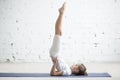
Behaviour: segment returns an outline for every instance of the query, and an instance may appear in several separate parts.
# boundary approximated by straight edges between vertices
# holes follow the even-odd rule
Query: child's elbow
[[[52,76],[56,76],[56,73],[55,72],[51,72],[50,75]]]

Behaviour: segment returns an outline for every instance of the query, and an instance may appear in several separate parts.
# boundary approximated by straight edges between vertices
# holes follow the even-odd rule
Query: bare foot
[[[59,13],[64,13],[66,2],[64,2],[62,6],[59,10]]]

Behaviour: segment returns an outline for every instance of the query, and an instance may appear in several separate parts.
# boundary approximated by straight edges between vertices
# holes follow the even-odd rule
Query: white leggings
[[[53,43],[50,49],[49,54],[50,52],[50,57],[57,57],[59,55],[60,45],[60,35],[55,35],[53,41]]]

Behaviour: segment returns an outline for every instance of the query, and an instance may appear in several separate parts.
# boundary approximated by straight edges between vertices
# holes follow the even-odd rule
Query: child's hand
[[[52,57],[52,60],[54,64],[56,64],[58,60],[57,61],[57,57]]]

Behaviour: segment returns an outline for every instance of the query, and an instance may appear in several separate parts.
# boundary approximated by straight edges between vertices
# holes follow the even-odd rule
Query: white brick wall
[[[71,62],[73,61],[94,62],[98,61],[102,62],[107,61],[111,62],[112,61],[120,61],[120,0],[67,0],[66,10],[64,16],[63,21],[63,25],[62,29],[63,31],[62,48],[61,53],[64,59]],[[48,61],[48,63],[50,59],[49,56],[49,49],[52,43],[52,41],[54,34],[54,27],[56,19],[57,19],[58,13],[57,9],[61,6],[64,0],[0,0],[0,62],[39,62]]]

